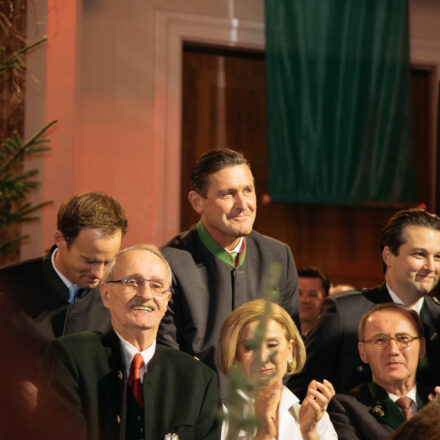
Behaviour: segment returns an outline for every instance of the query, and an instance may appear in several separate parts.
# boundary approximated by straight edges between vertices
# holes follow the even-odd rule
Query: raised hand
[[[318,439],[317,430],[317,424],[324,414],[327,408],[329,402],[335,393],[333,386],[330,382],[326,380],[322,383],[312,379],[308,387],[307,394],[302,403],[299,413],[299,422],[302,435],[304,440]]]

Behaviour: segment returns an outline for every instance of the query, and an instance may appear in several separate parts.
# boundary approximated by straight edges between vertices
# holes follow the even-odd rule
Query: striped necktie
[[[402,397],[400,397],[396,402],[397,405],[401,408],[406,419],[409,420],[412,416],[411,405],[413,401],[412,399],[406,396]]]

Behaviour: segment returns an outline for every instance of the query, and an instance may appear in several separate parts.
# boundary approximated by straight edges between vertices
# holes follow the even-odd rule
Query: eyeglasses
[[[106,283],[117,283],[122,285],[127,291],[139,293],[145,289],[147,283],[150,291],[154,295],[162,295],[171,290],[171,286],[167,285],[161,281],[148,279],[138,278],[134,278],[132,279],[126,279],[114,280],[106,281]]]
[[[393,337],[383,334],[378,334],[369,340],[359,341],[363,343],[368,343],[372,345],[375,349],[382,350],[388,347],[392,339],[396,342],[398,348],[401,350],[408,348],[415,339],[420,339],[420,337],[414,336],[404,333],[399,333]]]

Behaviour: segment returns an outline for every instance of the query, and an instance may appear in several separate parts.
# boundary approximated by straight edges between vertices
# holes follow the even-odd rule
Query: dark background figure
[[[316,268],[312,267],[298,269],[298,286],[300,302],[300,311],[299,318],[301,326],[301,333],[304,337],[308,333],[315,324],[321,311],[323,302],[329,293],[330,282],[324,274]]]
[[[417,311],[423,323],[426,337],[426,357],[419,363],[418,376],[428,385],[436,386],[440,367],[440,304],[428,295],[438,282],[440,273],[440,218],[435,215],[419,209],[407,209],[393,215],[382,232],[381,245],[385,281],[379,286],[368,290],[346,292],[328,297],[323,304],[323,309],[316,325],[306,337],[307,362],[304,371],[290,380],[288,386],[298,395],[303,397],[307,385],[311,379],[326,379],[332,382],[337,392],[347,391],[360,384],[369,382],[371,378],[370,370],[361,360],[357,348],[357,326],[362,316],[376,305],[387,302],[401,303]]]
[[[416,373],[419,360],[423,358],[425,353],[425,342],[423,325],[417,313],[400,304],[384,303],[375,307],[365,314],[360,321],[358,350],[363,361],[369,365],[372,373],[372,381],[358,386],[347,392],[338,394],[330,402],[328,410],[340,440],[384,440],[397,428],[420,409],[440,391],[440,387],[428,387],[416,380]]]

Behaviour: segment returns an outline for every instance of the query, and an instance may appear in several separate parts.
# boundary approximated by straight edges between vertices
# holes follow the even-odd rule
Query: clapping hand
[[[299,423],[303,439],[318,439],[316,428],[319,421],[325,413],[329,402],[335,393],[333,386],[329,381],[325,380],[321,383],[313,379],[308,386],[307,394],[301,406],[299,413]]]

